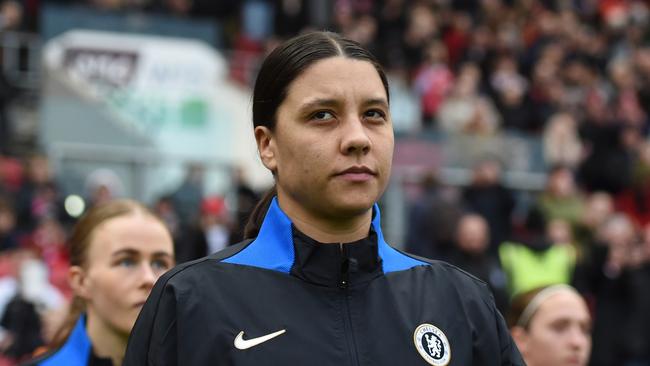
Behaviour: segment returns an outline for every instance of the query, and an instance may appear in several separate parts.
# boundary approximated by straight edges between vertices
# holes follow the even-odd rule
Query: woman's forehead
[[[568,291],[562,291],[550,297],[540,305],[535,317],[551,321],[560,318],[564,318],[589,321],[590,317],[588,310],[584,301],[578,294]]]
[[[378,72],[371,62],[338,56],[317,61],[304,70],[288,87],[287,98],[296,103],[309,103],[319,99],[328,100],[340,98],[344,99],[354,95],[358,98],[371,99],[386,98],[386,92]]]
[[[128,249],[145,253],[162,250],[171,251],[171,246],[169,236],[163,224],[153,217],[139,213],[132,213],[132,214],[115,217],[107,220],[101,224],[94,230],[89,249],[90,254],[97,256],[108,255],[128,248]]]

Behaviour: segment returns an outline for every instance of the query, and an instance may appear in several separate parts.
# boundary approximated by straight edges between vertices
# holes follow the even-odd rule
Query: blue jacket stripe
[[[373,229],[377,233],[378,241],[378,253],[382,261],[383,272],[387,273],[406,270],[416,266],[428,265],[428,263],[417,260],[401,253],[386,243],[381,228],[381,220],[379,207],[376,203],[374,206],[374,216],[372,222]]]
[[[295,258],[293,243],[292,223],[288,216],[282,211],[277,202],[277,198],[274,197],[267,212],[257,238],[243,250],[229,258],[224,259],[223,262],[228,263],[251,266],[273,270],[289,274]],[[378,237],[378,253],[381,258],[384,273],[406,270],[416,266],[429,264],[409,257],[392,248],[386,243],[381,230],[379,206],[375,203],[372,225]]]
[[[86,366],[89,358],[92,346],[85,329],[85,317],[83,314],[78,320],[73,329],[65,344],[51,356],[39,363],[38,366]]]
[[[277,198],[274,198],[267,212],[257,238],[243,250],[233,256],[223,260],[223,262],[258,267],[277,271],[285,273],[289,273],[294,261],[295,255],[293,246],[292,227],[291,221],[281,209],[277,202]]]

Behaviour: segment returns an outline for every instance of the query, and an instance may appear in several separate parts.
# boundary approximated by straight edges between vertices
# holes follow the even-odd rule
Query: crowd
[[[475,164],[469,185],[455,188],[439,182],[435,172],[423,176],[418,195],[410,198],[406,248],[414,254],[449,261],[489,283],[501,312],[508,313],[510,299],[540,286],[557,283],[571,284],[583,295],[594,318],[591,365],[650,365],[650,295],[650,221],[650,6],[647,1],[604,0],[550,1],[476,1],[340,0],[323,14],[317,14],[318,1],[282,0],[273,1],[125,0],[59,1],[63,4],[92,6],[105,11],[138,11],[211,19],[224,29],[223,44],[232,50],[232,78],[248,85],[255,70],[239,74],[237,65],[252,65],[281,39],[311,28],[333,29],[371,49],[387,68],[391,90],[391,107],[395,131],[404,135],[433,130],[451,138],[459,134],[472,136],[523,135],[541,140],[548,181],[542,192],[515,192],[503,185],[502,174],[509,167],[489,156]],[[56,178],[44,156],[17,157],[6,153],[6,125],[4,116],[0,125],[0,201],[0,303],[1,321],[0,350],[13,359],[30,352],[47,337],[48,321],[71,295],[66,279],[66,234],[75,220],[66,212]],[[154,211],[164,219],[174,236],[178,263],[218,250],[242,237],[240,225],[258,197],[235,172],[236,211],[229,210],[223,197],[203,197],[200,167],[191,167],[182,186],[153,203]],[[4,0],[0,7],[3,30],[18,29],[37,31],[39,1]],[[102,185],[86,196],[89,205],[111,198]],[[33,332],[19,341],[12,334]]]

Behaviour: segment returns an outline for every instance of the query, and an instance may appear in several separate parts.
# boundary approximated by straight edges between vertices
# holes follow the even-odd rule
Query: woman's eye
[[[320,111],[313,114],[312,118],[316,120],[326,120],[330,119],[334,117],[333,114],[327,111]]]
[[[131,267],[136,265],[136,261],[134,259],[128,258],[124,258],[117,261],[117,265],[123,267]]]
[[[151,265],[154,270],[166,270],[170,268],[170,264],[166,261],[162,260],[156,260],[152,262]]]
[[[364,116],[371,119],[378,120],[380,119],[383,120],[386,118],[386,114],[382,111],[381,110],[373,109],[374,110],[369,110],[364,113]]]
[[[564,321],[558,321],[560,322],[555,322],[551,324],[551,329],[556,332],[559,333],[561,333],[565,331],[569,328],[570,324],[568,322]]]

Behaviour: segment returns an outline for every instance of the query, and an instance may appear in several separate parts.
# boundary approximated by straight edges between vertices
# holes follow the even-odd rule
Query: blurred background
[[[391,88],[391,108],[396,140],[392,180],[381,202],[386,236],[394,246],[422,256],[450,261],[489,283],[500,310],[505,311],[511,296],[544,284],[571,283],[587,298],[594,316],[592,365],[650,365],[650,127],[650,2],[646,0],[249,0],[245,1],[193,0],[0,0],[0,365],[12,365],[48,341],[61,318],[68,300],[66,239],[71,226],[87,208],[119,196],[138,199],[153,207],[173,231],[179,263],[202,256],[240,240],[247,214],[273,180],[257,158],[249,112],[252,85],[262,58],[282,40],[308,30],[334,30],[370,49],[386,68]]]

